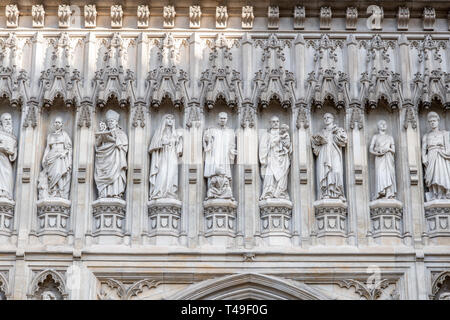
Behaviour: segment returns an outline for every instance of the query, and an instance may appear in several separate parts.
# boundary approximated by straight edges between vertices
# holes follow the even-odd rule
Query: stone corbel
[[[194,5],[189,7],[189,14],[190,28],[196,29],[200,28],[201,22],[201,18],[202,14],[200,5]]]
[[[242,9],[242,18],[241,16],[242,28],[245,29],[249,29],[253,28],[254,16],[253,10],[253,6],[243,6]]]
[[[434,30],[435,23],[436,17],[435,9],[431,7],[425,7],[423,13],[423,29],[426,30],[430,30],[430,31]]]
[[[269,6],[268,9],[268,29],[278,29],[279,27],[279,7],[277,6]]]
[[[148,28],[149,26],[149,21],[150,11],[148,7],[148,5],[139,5],[137,9],[137,27],[140,28]]]
[[[216,28],[221,29],[227,28],[228,14],[227,10],[227,6],[217,6],[216,9]]]
[[[398,23],[397,28],[399,30],[408,30],[408,27],[410,16],[409,8],[407,7],[399,7],[398,12],[397,19]]]
[[[168,5],[163,7],[163,27],[166,28],[174,28],[175,23],[175,19],[176,13],[175,9],[173,5]]]
[[[95,28],[96,26],[96,21],[97,15],[96,6],[93,4],[89,5],[85,5],[84,8],[84,15],[85,27],[88,28]]]
[[[305,17],[306,17],[305,11],[305,7],[303,6],[295,6],[294,11],[294,29],[297,30],[303,30],[304,28]]]
[[[358,19],[358,12],[357,8],[353,7],[348,7],[346,11],[346,29],[349,30],[356,30],[356,27]]]
[[[6,22],[6,26],[9,28],[18,28],[19,14],[20,13],[16,4],[9,4],[11,5],[6,5],[5,10]]]
[[[35,28],[40,28],[44,27],[44,23],[45,15],[44,6],[41,4],[37,4],[39,5],[33,5],[32,8],[32,27]]]
[[[120,5],[113,5],[112,7],[111,5],[111,10],[110,14],[111,20],[111,27],[114,28],[120,28],[122,27],[123,19],[123,13],[122,6]]]
[[[58,10],[58,19],[59,27],[62,28],[69,28],[70,26],[70,20],[72,13],[72,9],[71,11],[70,5],[66,5],[62,4],[64,5],[59,5]]]
[[[320,29],[323,30],[329,30],[331,27],[332,15],[332,11],[331,7],[321,7],[320,10]]]

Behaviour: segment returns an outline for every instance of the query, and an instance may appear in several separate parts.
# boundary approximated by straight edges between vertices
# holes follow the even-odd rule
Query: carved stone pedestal
[[[291,229],[292,207],[292,202],[284,199],[268,199],[259,202],[261,225],[261,237],[264,238],[268,245],[291,245]]]
[[[124,200],[115,198],[103,198],[97,200],[93,202],[93,212],[94,222],[93,231],[94,229],[93,236],[96,237],[101,236],[101,237],[105,236],[106,244],[111,236],[115,236],[124,237],[124,231],[126,208],[126,203]]]
[[[229,199],[212,199],[210,200],[204,201],[205,229],[205,237],[210,238],[210,244],[215,245],[226,245],[230,244],[230,239],[233,240],[235,236],[236,232],[237,202]]]
[[[402,235],[402,219],[403,207],[402,202],[394,199],[379,199],[369,203],[371,222],[371,233],[374,238],[383,237],[392,237],[392,236],[400,238]]]
[[[347,204],[341,200],[337,199],[323,199],[314,202],[315,213],[316,221],[316,225],[317,237],[331,236],[336,237],[345,237],[347,228],[346,226],[347,222]]]
[[[433,200],[424,203],[425,216],[427,223],[427,233],[430,238],[437,237],[450,237],[450,200]]]
[[[166,244],[168,245],[177,243],[180,231],[180,224],[182,204],[181,201],[174,199],[158,199],[156,200],[152,200],[148,202],[148,215],[149,219],[148,232],[150,237],[154,237],[154,244]]]
[[[61,198],[52,198],[37,201],[37,205],[38,227],[37,234],[38,236],[47,234],[56,235],[67,236],[69,228],[69,222],[71,203],[69,200]]]
[[[12,232],[13,228],[13,224],[14,212],[15,202],[11,200],[3,198],[0,198],[0,235],[10,236]]]

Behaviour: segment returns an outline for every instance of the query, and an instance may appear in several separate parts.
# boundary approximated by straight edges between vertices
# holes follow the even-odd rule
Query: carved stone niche
[[[374,238],[382,236],[392,236],[401,237],[402,233],[402,222],[403,206],[401,202],[397,200],[393,199],[379,199],[369,203],[371,223],[371,231]]]
[[[443,200],[438,199],[430,201],[424,203],[425,215],[427,223],[427,233],[430,238],[443,236],[448,237],[450,236],[450,200],[447,199]]]
[[[160,199],[152,200],[148,202],[148,212],[149,224],[148,228],[150,236],[161,236],[178,237],[180,232],[182,202],[177,199]]]
[[[314,202],[315,213],[316,221],[316,231],[318,237],[329,236],[338,236],[342,237],[346,236],[347,226],[347,203],[339,199],[323,199]]]
[[[269,245],[290,245],[291,232],[292,228],[292,202],[285,199],[268,199],[259,201],[261,226],[261,237],[264,238]]]
[[[125,219],[126,211],[126,203],[124,200],[116,198],[102,198],[97,200],[92,203],[94,220],[93,233],[94,236],[107,235],[112,235],[123,236],[124,232]]]
[[[66,286],[64,274],[52,269],[41,271],[33,271],[34,275],[34,278],[31,284],[30,289],[27,295],[29,300],[65,300],[68,298],[68,294],[66,291]]]
[[[67,235],[69,229],[69,225],[71,202],[68,200],[61,198],[48,198],[48,199],[37,200],[38,231],[38,235],[47,234],[58,234],[63,236]]]
[[[234,238],[236,234],[237,202],[230,199],[210,199],[203,202],[205,221],[205,237],[211,237],[211,244],[218,245],[228,244],[230,237]]]

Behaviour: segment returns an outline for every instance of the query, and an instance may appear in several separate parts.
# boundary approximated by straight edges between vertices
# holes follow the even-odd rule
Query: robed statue
[[[13,200],[13,192],[14,180],[13,163],[16,159],[17,155],[17,140],[13,132],[12,121],[11,114],[7,113],[3,113],[0,118],[1,123],[0,132],[0,198],[5,198],[9,200]]]

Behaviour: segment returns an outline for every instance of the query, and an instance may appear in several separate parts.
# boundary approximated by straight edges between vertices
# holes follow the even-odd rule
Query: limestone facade
[[[400,7],[390,1],[324,1],[296,5],[284,0],[275,5],[266,1],[231,2],[216,6],[206,1],[152,1],[148,3],[103,1],[101,6],[86,2],[31,4],[25,1],[1,2],[0,9],[0,224],[0,299],[450,299],[450,174],[450,153],[446,152],[450,119],[450,5],[445,1],[420,0]],[[171,127],[172,150],[158,153],[157,133],[164,142],[164,125]],[[163,164],[157,157],[168,160],[167,177],[156,175]],[[99,156],[110,141],[114,156]],[[322,147],[327,138],[335,142],[332,146]],[[228,157],[223,161],[221,145]]]

